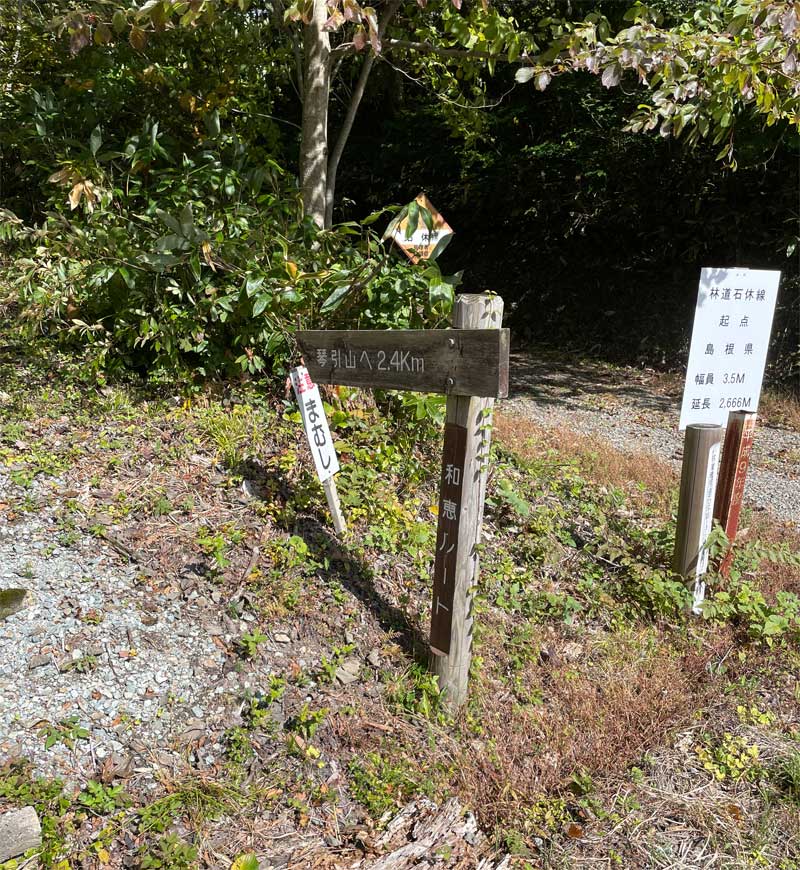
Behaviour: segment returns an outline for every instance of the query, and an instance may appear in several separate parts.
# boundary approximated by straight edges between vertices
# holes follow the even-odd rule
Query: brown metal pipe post
[[[727,577],[733,560],[733,547],[738,529],[746,480],[753,443],[757,416],[754,412],[742,411],[733,411],[729,414],[723,449],[714,512],[714,517],[722,526],[731,545],[724,557],[720,566],[720,572]]]
[[[704,597],[705,585],[701,579],[707,568],[708,555],[704,545],[712,527],[714,503],[723,431],[722,426],[715,424],[689,424],[686,429],[673,566],[674,571],[684,577],[691,585],[694,595],[693,611],[699,614],[699,606]]]

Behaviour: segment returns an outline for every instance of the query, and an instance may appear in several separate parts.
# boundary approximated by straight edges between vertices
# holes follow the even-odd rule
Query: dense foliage
[[[244,57],[225,53],[226,35],[223,29],[209,46],[204,34],[173,33],[155,57],[143,57],[126,44],[116,46],[113,55],[97,50],[75,58],[65,45],[49,42],[42,22],[32,22],[24,35],[32,52],[47,44],[51,55],[35,57],[31,77],[36,85],[11,89],[2,107],[3,207],[0,211],[0,240],[8,266],[0,300],[17,308],[21,322],[40,330],[65,329],[70,336],[91,340],[101,365],[120,360],[135,368],[187,369],[201,375],[234,369],[256,373],[294,354],[291,334],[298,326],[336,324],[377,328],[434,325],[448,312],[454,290],[434,264],[416,270],[379,241],[364,222],[323,231],[303,215],[296,182],[272,156],[283,157],[276,123],[238,113],[253,81],[235,81]],[[213,76],[206,72],[210,57],[218,62]],[[194,93],[205,91],[202,110]]]
[[[55,0],[43,5],[4,6],[0,19],[0,302],[30,327],[92,341],[99,362],[187,369],[202,374],[234,369],[257,373],[287,360],[297,325],[435,326],[447,312],[453,287],[436,266],[411,267],[382,243],[363,219],[426,188],[458,232],[443,262],[453,273],[465,270],[465,288],[494,290],[506,296],[517,333],[584,344],[628,360],[681,364],[700,265],[728,263],[784,270],[772,373],[791,384],[798,367],[797,209],[797,11],[792,3],[666,0],[629,11],[617,2],[462,3],[329,3],[318,27],[316,4],[200,2],[95,3]],[[314,38],[328,52],[320,101],[308,97],[315,70],[307,57]],[[330,146],[326,168],[309,159]]]

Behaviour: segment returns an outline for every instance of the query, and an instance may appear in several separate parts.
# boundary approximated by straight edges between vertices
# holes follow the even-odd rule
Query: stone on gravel
[[[20,588],[9,588],[0,591],[0,621],[4,620],[14,614],[20,611],[26,606],[25,602],[28,595],[27,590]]]
[[[31,805],[17,810],[8,811],[0,815],[0,864],[5,862],[41,845],[42,835],[40,823],[35,810]]]
[[[361,662],[356,658],[346,658],[337,669],[335,673],[335,677],[341,684],[346,685],[350,684],[358,680],[361,667]]]

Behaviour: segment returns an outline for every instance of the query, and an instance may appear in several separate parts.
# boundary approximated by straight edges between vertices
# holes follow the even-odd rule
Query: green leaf
[[[368,226],[374,223],[384,214],[390,209],[387,207],[374,212],[373,212],[361,221],[361,226]]]
[[[418,202],[415,200],[408,205],[408,219],[405,231],[405,239],[411,239],[419,224],[420,207]]]
[[[326,299],[321,306],[321,311],[327,313],[337,309],[351,288],[349,284],[345,284],[336,288]]]
[[[398,213],[395,218],[392,219],[388,225],[382,237],[382,241],[392,237],[396,231],[399,225],[408,213],[408,206],[404,206]]]
[[[453,233],[451,233],[441,237],[428,258],[430,260],[434,260],[438,258],[448,246],[453,237]]]
[[[263,313],[269,304],[272,298],[271,293],[263,293],[258,296],[253,307],[253,316],[258,316]]]
[[[429,291],[429,299],[432,306],[437,306],[442,305],[446,308],[451,307],[454,300],[454,289],[450,284],[443,282],[430,284]]]
[[[532,79],[535,74],[535,70],[531,67],[526,66],[518,69],[515,74],[515,79],[517,83],[526,83]]]
[[[265,280],[263,276],[247,275],[245,282],[245,292],[248,297],[252,297],[259,288],[263,285]]]
[[[180,222],[181,234],[188,239],[191,235],[194,225],[192,206],[190,202],[187,202],[184,207],[179,218]]]
[[[117,9],[113,14],[112,23],[113,29],[117,34],[121,34],[127,27],[127,19],[125,14],[121,9]]]
[[[434,220],[433,215],[430,210],[422,206],[420,206],[419,212],[424,224],[429,232],[433,232],[434,226]]]
[[[177,219],[161,209],[156,209],[156,215],[172,232],[178,235],[182,235],[181,226]]]
[[[206,114],[203,119],[209,136],[214,139],[219,136],[221,129],[219,112],[216,108],[211,112]]]
[[[96,156],[99,149],[102,144],[102,138],[101,129],[98,124],[91,133],[89,143],[92,156]]]
[[[260,865],[255,853],[246,853],[237,857],[232,864],[230,870],[260,870]]]

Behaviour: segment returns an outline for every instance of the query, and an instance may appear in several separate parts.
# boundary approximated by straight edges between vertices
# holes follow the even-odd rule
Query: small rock
[[[8,617],[22,610],[26,605],[27,590],[20,588],[8,588],[10,589],[0,590],[0,621],[4,620]]]
[[[51,661],[51,657],[47,655],[32,656],[28,663],[28,670],[34,670],[41,667],[47,665]]]
[[[336,671],[335,676],[338,681],[344,685],[350,684],[358,680],[361,666],[360,660],[354,658],[347,658]]]
[[[285,633],[280,632],[274,635],[274,640],[278,643],[287,644],[291,642],[291,638]]]
[[[367,657],[367,661],[375,667],[379,667],[380,663],[380,651],[376,648],[369,651]]]

